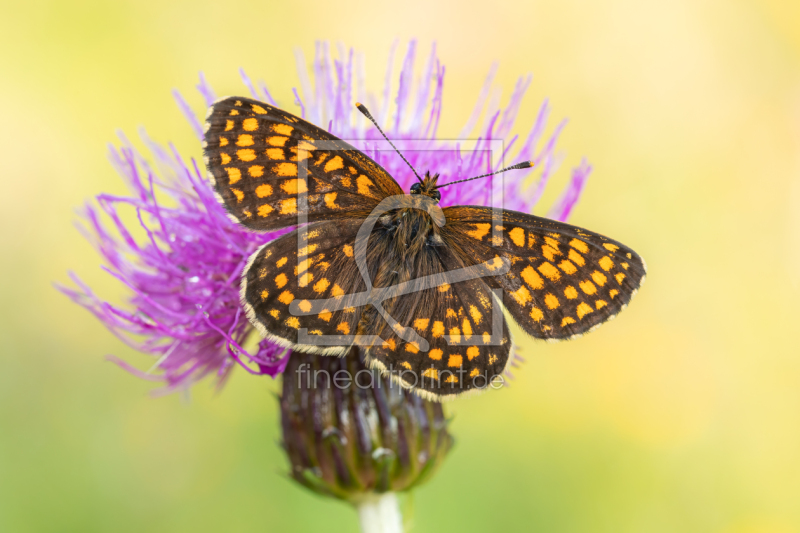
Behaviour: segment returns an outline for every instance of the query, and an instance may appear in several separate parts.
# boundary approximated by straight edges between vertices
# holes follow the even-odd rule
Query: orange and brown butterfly
[[[299,224],[298,228],[264,245],[251,256],[241,281],[241,299],[249,319],[265,338],[295,350],[342,356],[355,344],[361,345],[366,361],[426,398],[440,400],[485,387],[506,370],[513,346],[504,311],[529,335],[543,340],[573,339],[615,317],[627,305],[645,279],[644,260],[629,247],[598,234],[568,224],[523,213],[480,206],[438,207],[442,185],[429,172],[406,193],[381,166],[357,149],[313,124],[268,104],[243,97],[229,97],[212,104],[207,117],[204,146],[208,174],[231,217],[253,231],[271,231]],[[362,113],[375,122],[363,106],[357,104]],[[530,162],[508,168],[526,168]]]

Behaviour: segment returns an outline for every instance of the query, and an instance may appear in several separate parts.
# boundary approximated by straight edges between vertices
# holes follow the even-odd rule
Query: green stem
[[[359,502],[356,506],[358,510],[362,533],[403,533],[402,517],[400,512],[398,500],[396,494],[392,492],[386,492],[381,494],[376,494]]]

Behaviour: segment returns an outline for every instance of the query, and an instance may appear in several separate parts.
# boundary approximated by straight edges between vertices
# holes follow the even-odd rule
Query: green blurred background
[[[414,531],[467,531],[783,533],[800,531],[800,187],[800,4],[783,0],[646,0],[493,2],[307,2],[271,6],[269,2],[1,0],[0,5],[1,294],[0,335],[0,531],[266,531],[357,530],[356,514],[344,505],[309,494],[285,477],[286,463],[278,447],[277,382],[237,372],[220,395],[208,380],[195,387],[190,397],[149,398],[152,387],[102,359],[111,352],[147,369],[151,361],[125,348],[92,317],[51,288],[73,268],[102,295],[118,300],[126,293],[98,268],[99,258],[73,227],[74,208],[98,192],[125,192],[105,156],[118,127],[133,136],[142,124],[157,141],[174,141],[184,154],[199,155],[199,146],[169,93],[178,87],[200,113],[203,104],[193,88],[202,69],[219,94],[243,93],[238,67],[266,80],[279,100],[287,102],[297,81],[292,50],[299,46],[311,57],[315,39],[338,40],[365,51],[370,85],[380,87],[391,41],[418,37],[423,51],[435,40],[446,68],[442,137],[454,137],[469,114],[491,61],[501,62],[497,81],[507,97],[518,75],[533,71],[534,81],[517,123],[519,132],[532,123],[542,98],[551,97],[555,117],[571,119],[560,144],[571,167],[585,154],[596,168],[571,221],[610,235],[636,248],[649,262],[649,279],[627,312],[599,332],[567,344],[528,343],[526,363],[509,389],[449,404],[457,446],[435,479],[414,494]],[[548,198],[567,178],[563,169]]]

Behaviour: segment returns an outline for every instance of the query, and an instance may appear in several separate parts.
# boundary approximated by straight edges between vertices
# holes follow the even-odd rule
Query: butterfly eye
[[[432,198],[438,202],[441,198],[441,195],[439,191],[438,190],[434,190],[431,194]]]
[[[416,183],[411,186],[410,191],[413,194],[419,194],[421,189],[421,185],[418,183]]]

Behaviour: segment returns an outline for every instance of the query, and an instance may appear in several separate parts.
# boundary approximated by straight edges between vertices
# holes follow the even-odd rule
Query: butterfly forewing
[[[485,278],[491,286],[503,289],[503,302],[516,322],[528,333],[538,338],[557,340],[572,338],[586,332],[612,318],[624,308],[643,282],[646,270],[643,260],[631,249],[622,244],[595,233],[561,222],[512,211],[502,211],[502,223],[498,225],[491,208],[471,206],[444,208],[448,223],[442,235],[466,260],[479,261],[491,259],[498,255],[508,259],[511,265],[507,274]]]
[[[265,231],[297,224],[298,211],[306,211],[309,221],[359,216],[365,216],[385,197],[403,193],[395,181],[379,165],[347,143],[303,120],[266,103],[239,97],[218,100],[209,110],[204,141],[206,162],[217,193],[232,216],[249,228]]]

